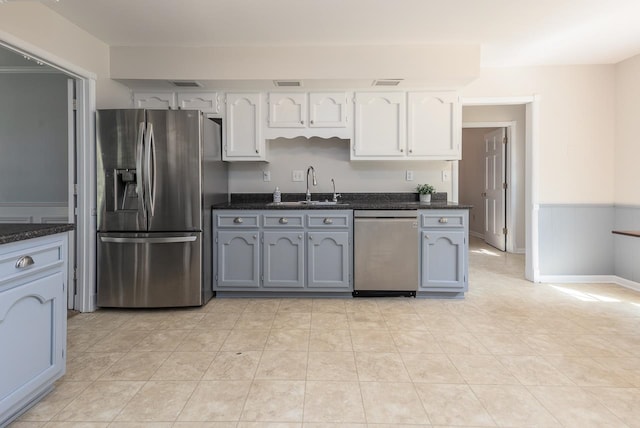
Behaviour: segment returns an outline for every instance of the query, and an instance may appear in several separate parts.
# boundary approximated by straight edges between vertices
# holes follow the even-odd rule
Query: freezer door
[[[177,110],[148,110],[147,115],[147,125],[144,162],[145,176],[145,191],[147,202],[149,231],[183,231],[202,230],[201,207],[201,113],[197,111]]]
[[[97,302],[99,307],[144,308],[190,306],[202,306],[202,275],[201,271],[202,257],[201,252],[202,232],[181,234],[173,233],[138,233],[132,234],[98,233]]]
[[[144,204],[144,188],[142,166],[142,161],[145,125],[145,110],[99,110],[96,115],[96,123],[97,223],[98,231],[145,231],[147,227],[147,221]]]

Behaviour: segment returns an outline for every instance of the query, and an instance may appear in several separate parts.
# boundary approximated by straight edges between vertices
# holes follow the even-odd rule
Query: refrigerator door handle
[[[136,187],[139,200],[142,201],[142,208],[144,217],[146,217],[146,210],[144,186],[143,167],[143,160],[145,132],[145,123],[140,121],[137,139],[137,148],[136,171]]]
[[[185,237],[133,237],[129,238],[119,237],[100,237],[101,242],[110,243],[133,243],[138,244],[151,243],[149,244],[169,243],[193,242],[197,240],[197,236],[187,236]]]
[[[156,158],[154,138],[153,128],[153,124],[149,122],[148,126],[147,143],[145,148],[146,150],[146,162],[147,184],[147,188],[149,196],[150,210],[151,216],[154,216],[155,204],[156,176],[155,172],[156,170]]]

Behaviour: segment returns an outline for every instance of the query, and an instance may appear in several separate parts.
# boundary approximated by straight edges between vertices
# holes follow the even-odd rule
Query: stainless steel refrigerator
[[[204,305],[212,296],[211,226],[210,209],[212,204],[226,201],[228,197],[228,178],[226,164],[222,162],[220,125],[196,110],[98,110],[96,118],[97,142],[97,306],[140,308],[192,306]]]

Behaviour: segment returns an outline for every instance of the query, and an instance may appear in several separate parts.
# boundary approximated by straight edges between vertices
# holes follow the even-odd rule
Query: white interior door
[[[485,184],[484,197],[485,219],[484,239],[486,243],[502,251],[506,250],[505,217],[505,196],[506,192],[505,185],[506,170],[505,166],[506,128],[500,128],[485,135]]]

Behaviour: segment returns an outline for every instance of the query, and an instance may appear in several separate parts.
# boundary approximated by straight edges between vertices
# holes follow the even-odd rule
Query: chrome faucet
[[[313,166],[309,166],[307,170],[307,177],[306,179],[307,183],[306,196],[305,200],[308,202],[312,201],[311,200],[311,194],[309,184],[309,173],[311,170],[312,174],[312,178],[313,180],[312,182],[313,186],[317,186],[317,181],[314,167]]]
[[[336,194],[335,181],[332,177],[331,181],[333,186],[333,196],[332,200],[333,202],[337,202],[337,198],[342,196],[341,194],[337,193]]]

